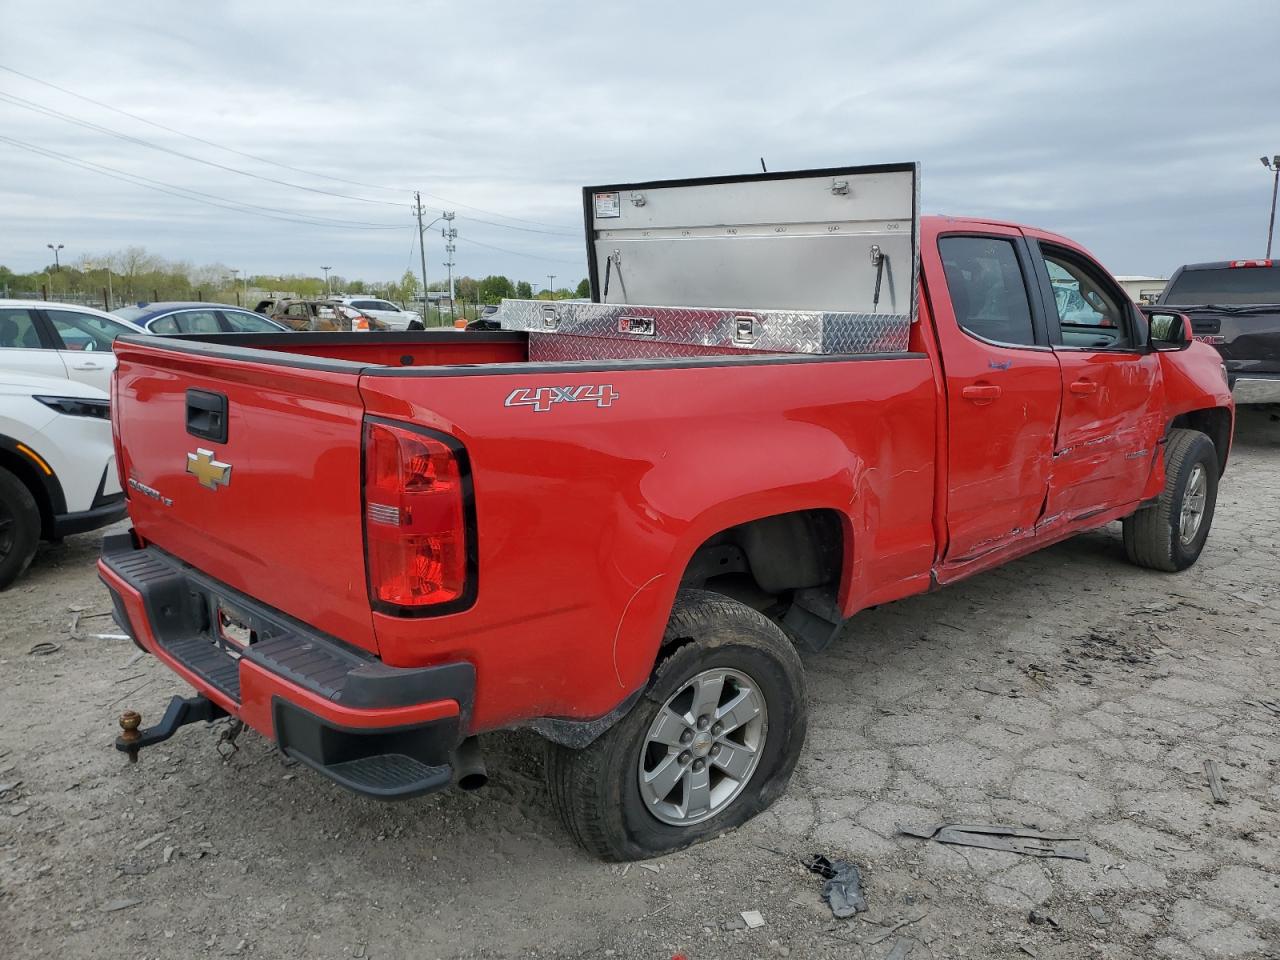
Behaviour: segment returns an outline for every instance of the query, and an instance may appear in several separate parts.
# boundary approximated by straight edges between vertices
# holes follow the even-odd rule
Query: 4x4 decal
[[[569,402],[593,402],[600,408],[610,407],[619,396],[610,384],[580,386],[517,388],[510,393],[504,402],[505,407],[531,406],[536,412],[548,412],[554,404]]]

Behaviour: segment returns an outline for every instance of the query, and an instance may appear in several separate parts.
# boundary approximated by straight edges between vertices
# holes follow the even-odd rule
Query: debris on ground
[[[920,827],[896,825],[900,833],[924,839],[934,839],[942,843],[998,850],[1032,856],[1063,858],[1089,862],[1088,852],[1082,847],[1063,844],[1057,841],[1077,841],[1082,839],[1074,835],[1055,834],[1004,824],[984,824],[941,823]]]
[[[886,960],[904,960],[910,953],[915,946],[915,942],[906,938],[900,938],[894,944],[886,956]]]
[[[740,915],[747,928],[754,929],[765,926],[765,921],[760,911],[756,910],[742,911]]]
[[[1093,921],[1100,926],[1105,926],[1111,924],[1111,919],[1102,907],[1094,905],[1089,907],[1087,912]]]
[[[821,894],[830,907],[834,917],[844,919],[869,909],[861,887],[862,881],[856,864],[840,859],[833,861],[820,854],[816,854],[804,864],[809,870],[826,879]]]
[[[1215,803],[1224,804],[1228,803],[1224,791],[1216,762],[1212,760],[1205,760],[1204,769],[1212,796]]]
[[[109,901],[101,906],[100,911],[104,913],[116,912],[133,907],[143,902],[141,899],[131,898],[123,898]]]
[[[1053,917],[1038,910],[1033,909],[1029,913],[1027,918],[1030,923],[1034,925],[1046,925],[1057,929],[1061,928],[1059,922]]]
[[[868,945],[875,945],[887,939],[901,929],[922,920],[928,915],[927,911],[920,911],[914,915],[897,919],[892,925],[864,939],[864,943]]]
[[[30,648],[28,652],[29,655],[44,656],[57,652],[60,648],[60,644],[50,641],[43,641],[37,643]]]

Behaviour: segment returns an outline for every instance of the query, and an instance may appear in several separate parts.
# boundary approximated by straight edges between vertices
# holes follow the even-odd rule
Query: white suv
[[[88,307],[50,302],[0,299],[0,378],[7,372],[59,378],[68,377],[107,392],[115,363],[112,345],[116,337],[126,334],[147,333],[141,327],[117,317]]]
[[[349,296],[332,298],[337,302],[354,309],[367,316],[382,321],[387,324],[388,329],[399,331],[424,328],[422,316],[416,312],[404,310],[387,300],[365,296]]]
[[[119,481],[111,427],[108,395],[100,389],[63,377],[43,377],[0,371],[0,590],[9,585],[28,568],[40,539],[50,540],[103,527],[122,518],[127,508]]]

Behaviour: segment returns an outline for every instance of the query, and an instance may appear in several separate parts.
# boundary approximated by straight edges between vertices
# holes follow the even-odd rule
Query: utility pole
[[[554,284],[555,274],[549,274],[548,277],[549,281],[548,290],[551,295],[551,299],[555,299],[555,289]]]
[[[418,226],[420,244],[421,270],[424,304],[424,317],[429,321],[428,287],[425,250],[425,228],[423,222],[423,211],[420,193],[415,191],[415,210]]]
[[[55,272],[60,272],[60,268],[59,251],[64,248],[65,245],[61,243],[53,244],[51,243],[46,245],[51,251],[52,249],[55,259]]]
[[[414,192],[415,204],[412,213],[417,219],[419,235],[424,305],[424,317],[429,319],[429,307],[425,249],[425,231],[429,229],[442,220],[453,221],[455,217],[455,211],[442,211],[442,215],[428,224],[423,223],[424,212],[422,206],[420,192]]]
[[[330,266],[322,266],[321,268],[324,273],[326,297],[331,296],[331,291],[329,279]]]
[[[451,313],[453,310],[455,293],[453,271],[454,264],[453,256],[456,250],[456,246],[453,242],[457,236],[457,228],[447,227],[441,230],[442,237],[446,242],[445,246],[447,257],[448,279]]]
[[[1271,158],[1265,157],[1259,158],[1264,167],[1273,172],[1273,191],[1268,232],[1266,252],[1266,258],[1270,259],[1271,255],[1275,224],[1277,200],[1277,193],[1280,189],[1280,153]]]

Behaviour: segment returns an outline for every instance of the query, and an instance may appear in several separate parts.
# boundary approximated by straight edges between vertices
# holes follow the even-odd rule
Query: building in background
[[[1154,303],[1166,285],[1168,278],[1137,275],[1116,276],[1121,286],[1137,303]]]

